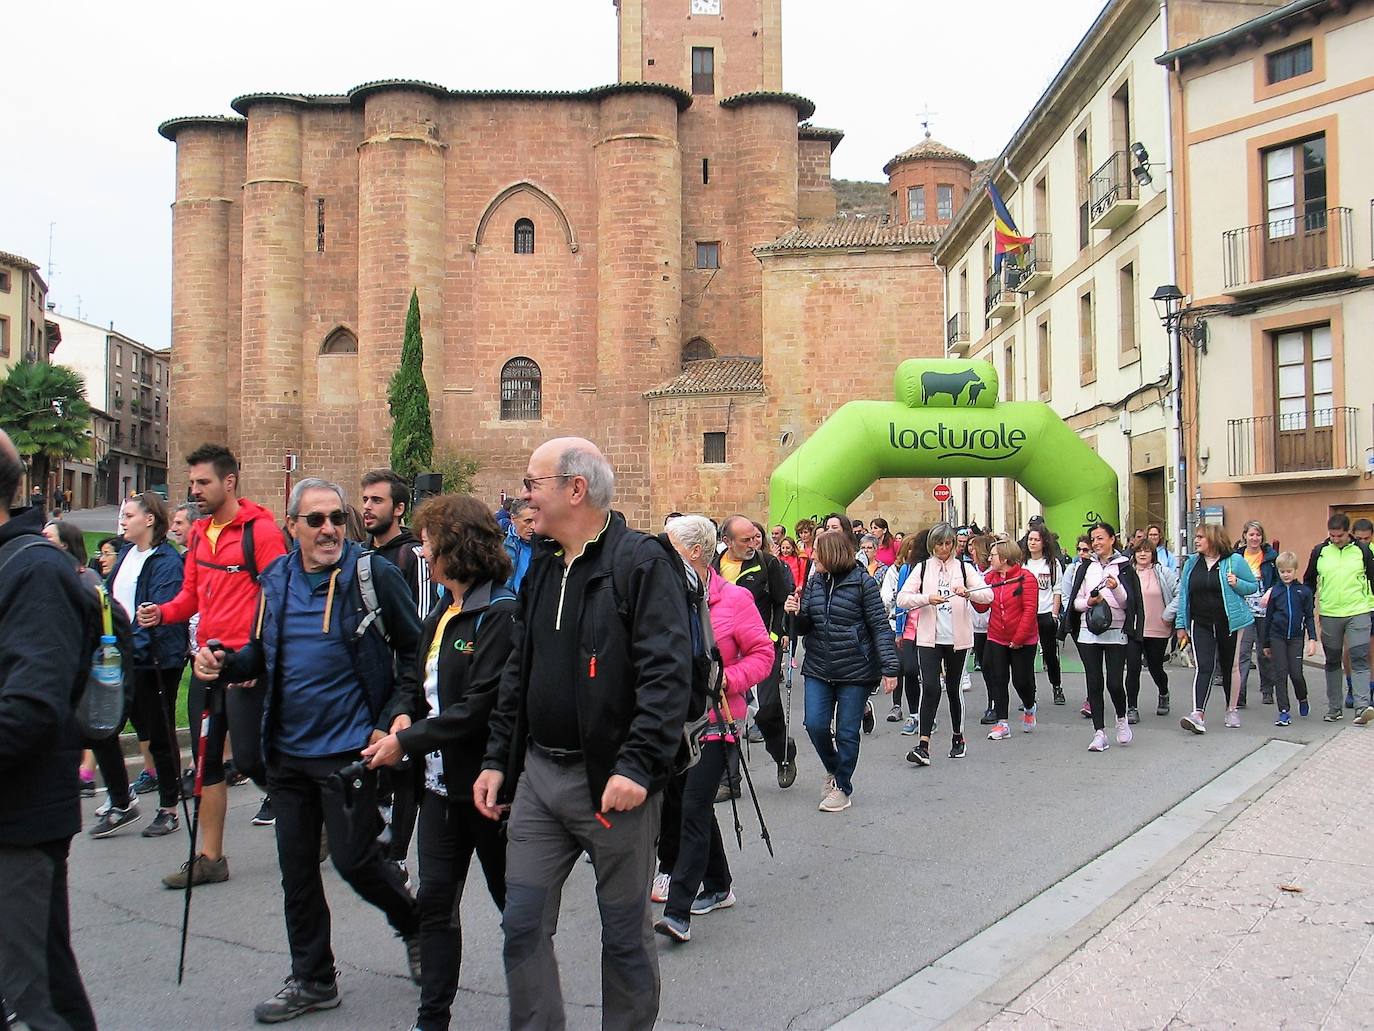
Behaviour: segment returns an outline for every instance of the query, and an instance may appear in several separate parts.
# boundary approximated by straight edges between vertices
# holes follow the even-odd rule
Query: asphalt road
[[[780,792],[761,748],[755,747],[761,798],[777,855],[769,859],[746,801],[740,808],[746,835],[742,854],[733,847],[728,806],[716,807],[728,840],[739,905],[693,921],[693,941],[680,947],[658,939],[663,985],[661,1028],[822,1028],[862,1005],[1126,837],[1273,736],[1309,744],[1332,730],[1316,716],[1283,730],[1272,727],[1274,708],[1251,704],[1240,730],[1214,729],[1198,739],[1177,728],[1192,672],[1173,670],[1174,715],[1158,719],[1149,705],[1131,745],[1089,754],[1090,727],[1078,714],[1082,676],[1067,675],[1068,707],[1042,706],[1039,731],[994,744],[971,725],[969,756],[947,760],[948,732],[938,732],[933,767],[917,770],[903,760],[912,741],[883,720],[862,745],[853,808],[839,815],[817,812],[822,771],[800,728],[800,683],[791,703],[799,742],[800,775],[794,788]],[[142,840],[136,827],[101,842],[82,836],[72,844],[71,877],[73,939],[102,1029],[252,1028],[252,1005],[273,994],[289,971],[272,831],[248,825],[260,798],[250,785],[232,790],[228,843],[232,880],[195,891],[186,983],[174,984],[182,895],[161,888],[159,877],[185,859],[186,836]],[[343,1003],[337,1011],[303,1017],[298,1027],[411,1028],[418,993],[406,977],[403,951],[382,919],[327,869]],[[463,904],[465,952],[454,1026],[497,1029],[507,1022],[498,915],[475,875]],[[590,866],[579,862],[565,892],[558,944],[570,1028],[599,1027],[599,933]],[[977,674],[970,697],[981,713],[982,685]],[[1319,670],[1308,679],[1319,696]],[[145,796],[145,822],[156,796]]]

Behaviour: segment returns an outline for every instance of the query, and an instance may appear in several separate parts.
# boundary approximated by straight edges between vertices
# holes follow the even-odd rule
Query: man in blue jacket
[[[529,509],[528,502],[523,499],[516,499],[510,505],[506,528],[505,549],[512,562],[513,572],[505,586],[518,594],[533,555],[534,515]]]
[[[261,677],[266,683],[262,740],[274,812],[292,970],[283,990],[254,1009],[258,1021],[270,1024],[339,1005],[326,902],[319,870],[319,846],[322,823],[337,871],[362,898],[381,909],[405,945],[412,978],[419,981],[418,911],[401,874],[380,845],[376,771],[359,771],[345,782],[334,774],[358,760],[364,746],[409,726],[409,717],[392,715],[415,673],[420,627],[413,598],[398,569],[374,554],[360,567],[360,548],[345,537],[346,504],[340,487],[317,478],[298,481],[288,502],[288,524],[299,547],[271,564],[261,576],[262,597],[251,639],[239,653],[201,649],[195,659],[197,677],[235,682]]]
[[[67,879],[68,848],[81,820],[77,771],[81,746],[73,711],[84,688],[94,645],[93,626],[81,604],[82,588],[66,555],[43,540],[45,513],[37,507],[13,508],[24,470],[10,438],[0,430],[0,655],[0,773],[6,788],[0,795],[0,960],[0,995],[24,1025],[39,1028],[95,1029],[95,1022],[70,943]]]

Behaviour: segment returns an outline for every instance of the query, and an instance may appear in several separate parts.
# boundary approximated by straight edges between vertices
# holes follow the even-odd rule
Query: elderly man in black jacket
[[[593,862],[602,928],[602,1028],[650,1029],[657,1018],[660,984],[648,899],[664,787],[683,729],[691,683],[691,646],[683,574],[657,540],[627,528],[623,516],[610,510],[614,484],[611,466],[592,443],[578,438],[558,438],[541,445],[531,456],[523,486],[537,539],[544,539],[521,589],[512,652],[492,715],[487,753],[473,791],[478,811],[495,819],[510,798],[504,952],[512,1029],[564,1027],[565,1017],[553,942],[563,885],[579,855],[585,851]]]
[[[6,787],[0,795],[0,978],[0,993],[23,1023],[34,1028],[96,1028],[70,942],[66,862],[71,838],[81,827],[78,774],[81,743],[73,712],[85,685],[94,643],[94,622],[88,618],[93,597],[86,604],[71,562],[42,536],[46,515],[38,506],[11,510],[24,471],[10,437],[0,431],[0,771]]]

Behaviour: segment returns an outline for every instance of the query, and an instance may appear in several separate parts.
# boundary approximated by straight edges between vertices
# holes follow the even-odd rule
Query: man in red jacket
[[[286,543],[269,510],[237,495],[239,467],[232,453],[224,446],[205,444],[187,456],[190,494],[202,514],[210,517],[194,523],[187,539],[183,588],[170,602],[139,606],[138,623],[148,628],[163,622],[184,622],[199,611],[196,647],[216,639],[229,649],[241,649],[249,640],[260,599],[259,575],[270,563],[286,553]],[[204,772],[200,814],[200,850],[191,869],[186,866],[162,879],[166,887],[182,889],[190,875],[196,884],[223,882],[230,876],[222,847],[227,799],[223,759],[226,730],[232,743],[235,766],[263,784],[264,778],[260,745],[262,688],[257,684],[229,685],[220,696],[209,733],[202,741],[199,718],[204,709],[209,685],[192,676],[188,699],[193,747],[204,750]]]

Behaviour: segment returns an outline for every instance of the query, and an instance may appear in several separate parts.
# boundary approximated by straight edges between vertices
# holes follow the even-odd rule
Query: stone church
[[[228,442],[244,463],[244,493],[281,511],[288,466],[354,487],[362,470],[388,462],[390,432],[385,388],[398,362],[410,292],[418,292],[437,449],[478,458],[480,494],[516,490],[530,450],[551,435],[582,434],[600,443],[618,471],[618,506],[638,525],[657,525],[667,510],[765,513],[768,475],[779,461],[844,401],[890,395],[894,367],[905,357],[944,354],[942,283],[931,254],[942,228],[965,201],[975,163],[928,138],[889,162],[886,210],[838,214],[829,160],[844,133],[811,124],[813,102],[783,90],[780,0],[618,0],[618,82],[567,92],[453,90],[418,81],[373,81],[339,94],[248,93],[231,101],[237,117],[175,117],[158,128],[176,147],[173,259],[173,455],[209,440]],[[879,483],[854,508],[908,526],[932,512],[928,492],[909,483]]]

